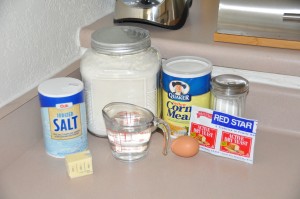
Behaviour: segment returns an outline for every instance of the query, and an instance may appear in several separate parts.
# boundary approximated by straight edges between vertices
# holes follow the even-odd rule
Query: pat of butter
[[[65,161],[67,169],[68,174],[70,178],[80,177],[83,176],[88,175],[93,173],[92,158],[91,154],[89,150],[85,150],[85,151],[65,156]]]

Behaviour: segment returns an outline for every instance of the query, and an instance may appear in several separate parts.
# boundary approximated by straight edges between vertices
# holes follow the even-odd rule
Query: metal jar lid
[[[102,28],[94,32],[91,37],[91,45],[94,50],[99,53],[108,54],[130,54],[139,52],[145,50],[151,46],[150,33],[146,30],[138,27],[128,26],[116,26],[110,27]]]
[[[240,76],[231,74],[224,74],[215,77],[211,79],[211,91],[217,94],[228,95],[226,96],[234,95],[247,94],[249,90],[249,84],[248,80]]]

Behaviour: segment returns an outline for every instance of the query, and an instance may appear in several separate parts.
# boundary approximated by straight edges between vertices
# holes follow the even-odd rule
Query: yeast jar
[[[91,37],[91,48],[86,51],[81,60],[80,70],[85,87],[84,91],[86,99],[88,124],[88,129],[91,133],[101,137],[106,137],[107,135],[104,122],[101,111],[106,104],[113,102],[126,102],[147,108],[157,116],[159,112],[157,103],[158,99],[159,74],[161,66],[161,58],[159,53],[155,48],[151,47],[151,41],[149,31],[141,28],[130,26],[115,26],[100,29],[94,32]]]

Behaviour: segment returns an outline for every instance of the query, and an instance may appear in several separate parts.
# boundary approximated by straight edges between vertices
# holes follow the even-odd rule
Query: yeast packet
[[[195,106],[192,106],[189,131],[189,136],[193,137],[198,140],[200,152],[201,151],[207,152],[215,155],[233,159],[241,161],[248,163],[253,164],[254,154],[254,148],[256,132],[258,123],[257,120],[253,120],[239,117],[228,114],[221,112],[215,111],[208,109]]]

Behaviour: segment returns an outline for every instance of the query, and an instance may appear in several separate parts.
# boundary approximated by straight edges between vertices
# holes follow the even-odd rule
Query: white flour
[[[102,115],[102,110],[105,105],[111,102],[127,102],[147,108],[155,114],[153,115],[157,115],[157,96],[160,66],[161,66],[160,57],[157,51],[153,48],[149,48],[146,50],[135,54],[119,56],[106,55],[97,53],[92,50],[88,50],[82,58],[80,70],[85,87],[84,89],[86,100],[87,109],[88,127],[89,131],[98,136],[107,136],[104,121]]]

